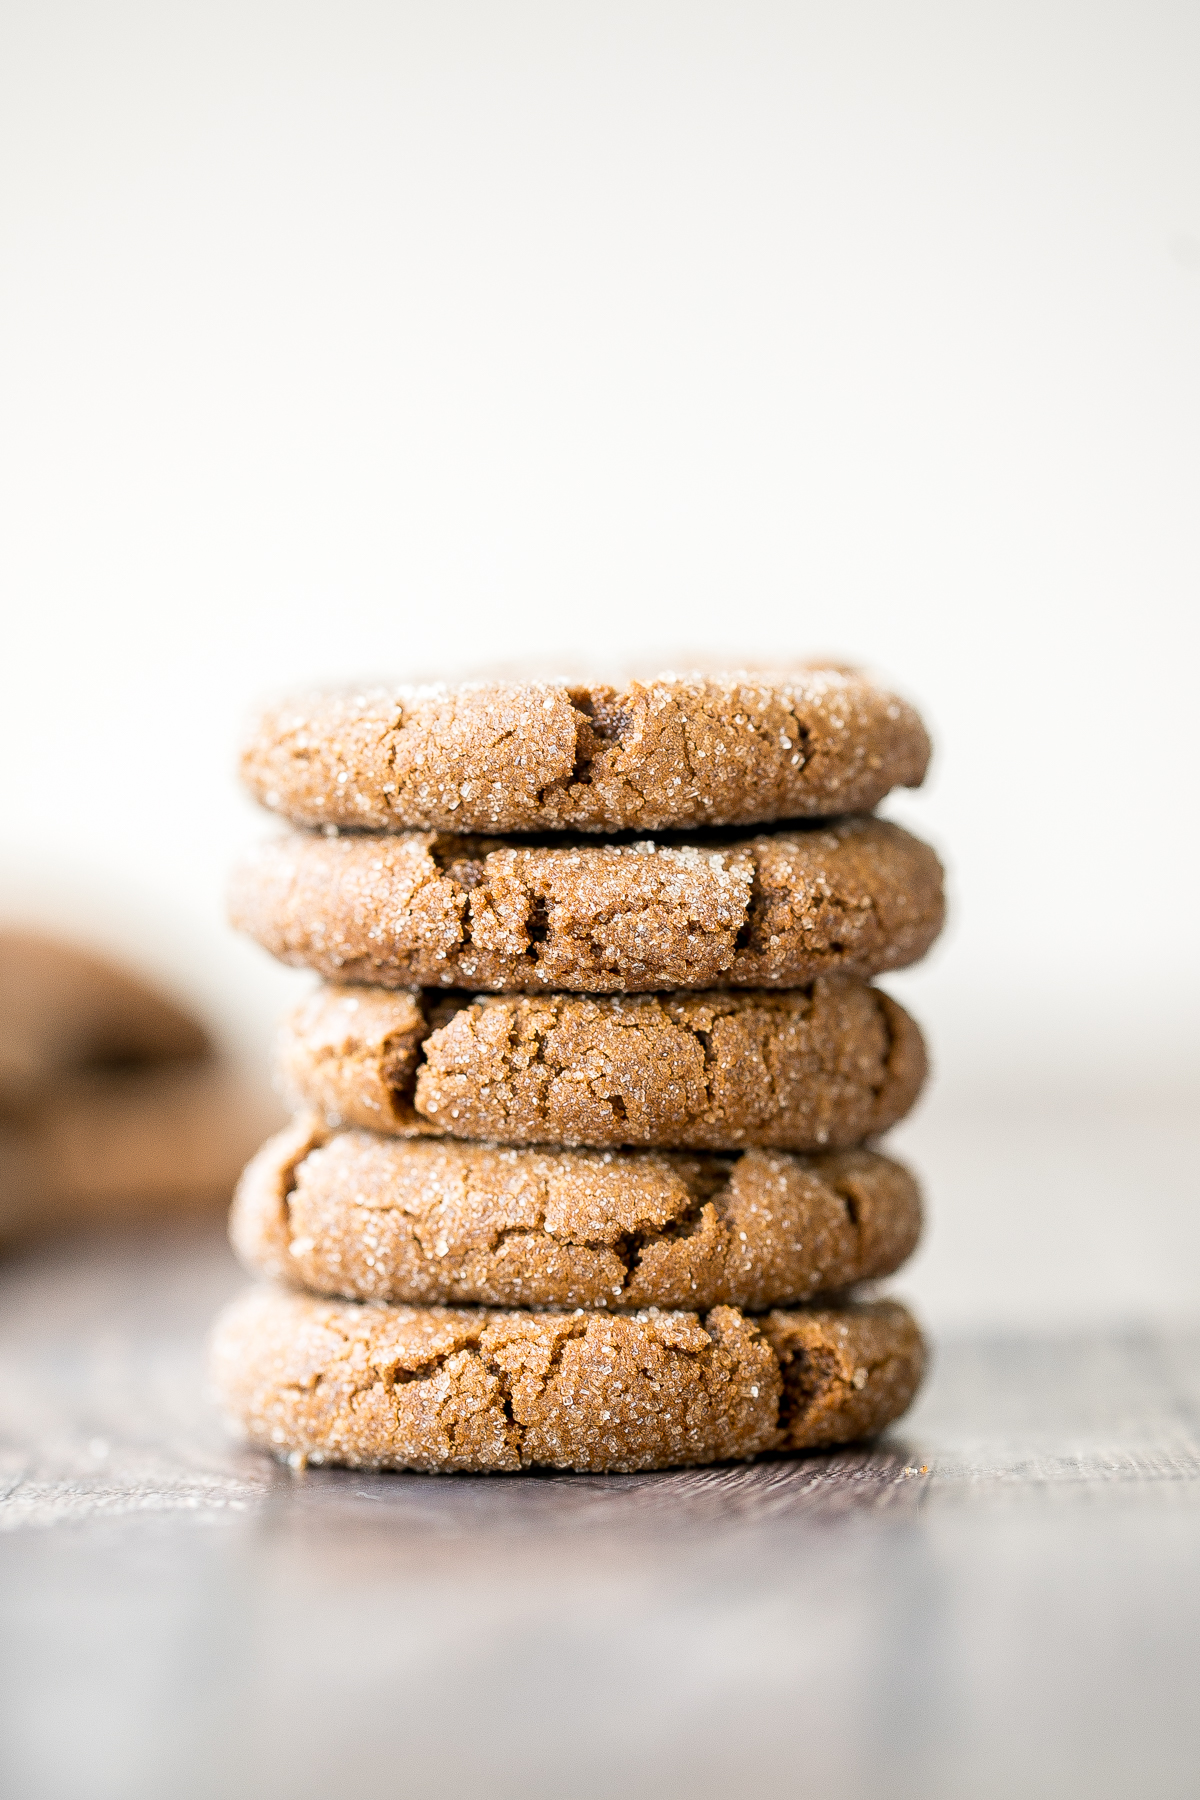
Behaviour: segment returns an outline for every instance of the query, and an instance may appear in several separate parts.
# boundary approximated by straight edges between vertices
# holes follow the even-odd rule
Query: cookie
[[[728,991],[598,998],[563,995],[474,998],[368,987],[322,987],[292,1014],[279,1033],[278,1058],[284,1090],[301,1106],[317,1110],[333,1125],[360,1125],[402,1135],[446,1135],[511,1144],[634,1145],[725,1150],[759,1145],[802,1151],[853,1145],[884,1130],[909,1110],[927,1072],[923,1041],[913,1020],[888,996],[853,979],[825,976],[805,989],[777,992]]]
[[[0,932],[0,1097],[29,1094],[69,1072],[203,1058],[212,1051],[203,1026],[173,999],[135,973],[74,944],[29,931],[13,929]]]
[[[245,1159],[280,1117],[268,1089],[247,1081],[243,1073],[213,1060],[65,1074],[36,1094],[0,1100],[0,1241],[24,1239],[39,1233],[208,1212],[227,1206]]]
[[[855,671],[817,668],[710,676],[668,674],[619,688],[551,681],[360,689],[290,698],[260,715],[241,758],[242,778],[256,798],[297,825],[389,829],[423,827],[460,832],[664,830],[723,824],[743,825],[871,810],[895,785],[919,786],[930,755],[929,737],[913,708]]]
[[[313,1117],[296,1119],[251,1161],[238,1188],[231,1219],[233,1244],[249,1269],[316,1292],[355,1299],[601,1308],[733,1304],[754,1310],[806,1300],[895,1270],[914,1249],[921,1223],[919,1191],[904,1167],[872,1151],[850,1150],[810,1158],[754,1149],[730,1158],[642,1151],[520,1150],[448,1141],[410,1142],[357,1130],[331,1133]]]
[[[938,936],[944,913],[941,869],[933,850],[894,824],[872,817],[853,817],[822,827],[723,842],[519,845],[422,833],[389,836],[290,834],[263,842],[236,871],[230,899],[231,920],[285,962],[311,967],[334,981],[406,987],[435,985],[498,991],[551,989],[598,993],[682,988],[800,986],[834,971],[866,977],[915,962]]]
[[[715,1307],[702,1319],[694,1312],[649,1312],[619,1316],[359,1305],[256,1287],[228,1307],[215,1326],[210,1365],[218,1402],[251,1441],[291,1461],[444,1472],[512,1471],[537,1466],[602,1473],[693,1465],[838,1444],[876,1434],[908,1408],[921,1379],[925,1349],[914,1319],[897,1303],[776,1311],[752,1320],[732,1307]]]

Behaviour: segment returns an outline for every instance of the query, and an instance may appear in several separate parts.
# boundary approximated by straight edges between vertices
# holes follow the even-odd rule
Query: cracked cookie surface
[[[873,1151],[852,1150],[807,1157],[754,1149],[732,1157],[641,1151],[520,1150],[448,1141],[405,1141],[356,1130],[332,1132],[312,1116],[298,1118],[264,1146],[242,1175],[231,1216],[231,1238],[243,1262],[254,1272],[322,1294],[365,1300],[602,1308],[735,1305],[755,1310],[802,1301],[894,1272],[914,1249],[922,1223],[919,1190],[905,1167]]]
[[[857,816],[816,827],[719,842],[598,844],[587,841],[528,845],[416,832],[387,836],[293,833],[265,841],[243,861],[231,884],[231,920],[284,962],[313,968],[332,981],[400,987],[445,986],[496,991],[640,992],[681,988],[801,986],[826,973],[872,976],[916,961],[936,938],[944,918],[941,866],[931,848],[887,820]]]
[[[919,1331],[907,1310],[893,1302],[774,1312],[753,1320],[734,1308],[617,1316],[355,1305],[257,1287],[231,1303],[215,1326],[209,1365],[221,1404],[251,1441],[293,1461],[447,1472],[511,1471],[536,1465],[596,1472],[686,1466],[847,1442],[878,1432],[907,1408],[920,1381],[925,1353]]]
[[[463,832],[561,829],[658,831],[707,824],[751,824],[872,809],[892,787],[920,785],[930,754],[929,740],[914,708],[855,671],[804,668],[780,672],[737,672],[718,676],[668,675],[619,687],[550,681],[379,688],[295,696],[262,712],[241,755],[242,778],[256,798],[297,825],[394,829],[424,827]]]
[[[757,993],[732,991],[594,998],[559,994],[531,997],[470,996],[325,985],[290,1014],[279,1035],[277,1055],[282,1085],[293,1101],[320,1112],[330,1125],[356,1125],[404,1136],[444,1135],[514,1144],[736,1149],[757,1145],[802,1151],[850,1146],[880,1133],[910,1110],[927,1071],[923,1041],[911,1017],[884,993],[849,978],[826,976],[805,989]]]

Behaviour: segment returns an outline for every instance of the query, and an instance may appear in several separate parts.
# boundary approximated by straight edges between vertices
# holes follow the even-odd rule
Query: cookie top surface
[[[838,1290],[894,1272],[916,1246],[921,1220],[919,1192],[907,1169],[874,1151],[852,1150],[807,1157],[754,1149],[733,1157],[640,1151],[523,1150],[455,1141],[406,1141],[357,1130],[332,1132],[314,1117],[300,1117],[264,1146],[245,1171],[233,1208],[230,1234],[242,1260],[255,1272],[321,1293],[357,1299],[600,1308],[733,1304],[757,1310]]]
[[[236,870],[229,898],[232,922],[286,962],[312,967],[330,980],[397,987],[442,986],[494,991],[635,992],[685,988],[799,986],[832,972],[866,977],[915,962],[936,938],[944,918],[941,866],[931,848],[887,820],[860,816],[743,839],[716,834],[678,841],[520,843],[418,832],[390,835],[292,833],[265,841]]]
[[[241,754],[241,777],[257,800],[297,825],[393,829],[418,827],[463,832],[663,830],[708,825],[740,825],[871,810],[893,787],[920,785],[931,753],[926,731],[913,707],[860,673],[827,667],[710,675],[667,674],[618,687],[551,681],[469,683],[455,687],[376,687],[296,696],[262,711]]]
[[[912,1316],[895,1302],[775,1311],[753,1320],[731,1307],[618,1316],[358,1305],[259,1287],[231,1303],[212,1334],[210,1369],[218,1400],[252,1441],[293,1461],[438,1471],[511,1471],[533,1466],[621,1471],[691,1465],[847,1442],[878,1432],[907,1408],[921,1380],[925,1348]]]
[[[292,1012],[278,1035],[278,1060],[284,1093],[295,1103],[320,1111],[330,1124],[361,1126],[401,1136],[445,1135],[505,1143],[605,1147],[636,1145],[723,1150],[759,1145],[799,1151],[850,1146],[884,1131],[911,1107],[925,1075],[926,1059],[919,1030],[905,1011],[881,991],[849,978],[830,976],[799,990],[768,992],[737,990],[636,996],[475,996],[370,987],[324,986]]]

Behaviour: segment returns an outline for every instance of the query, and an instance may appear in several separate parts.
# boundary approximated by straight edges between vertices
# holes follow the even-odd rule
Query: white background
[[[225,867],[257,824],[230,774],[241,717],[265,687],[364,674],[425,675],[492,663],[669,663],[829,650],[883,667],[926,711],[939,747],[930,784],[890,809],[936,842],[951,868],[955,924],[925,968],[889,982],[929,1027],[939,1083],[897,1141],[928,1174],[934,1229],[906,1284],[938,1325],[1179,1313],[1200,1300],[1200,1230],[1192,1177],[1198,934],[1194,769],[1200,482],[1200,8],[1176,4],[618,4],[57,4],[9,4],[0,10],[0,502],[4,907],[122,949],[195,996],[241,1054],[260,1067],[272,1019],[303,980],[227,934],[220,910]]]

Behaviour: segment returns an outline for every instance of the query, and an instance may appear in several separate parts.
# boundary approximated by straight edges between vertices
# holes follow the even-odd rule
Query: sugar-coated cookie
[[[944,918],[941,866],[933,850],[904,830],[879,818],[857,816],[821,826],[726,841],[524,844],[414,832],[391,836],[291,833],[262,842],[236,870],[230,898],[231,920],[285,962],[314,968],[330,980],[398,987],[442,986],[499,991],[633,992],[683,988],[801,986],[828,972],[866,977],[915,962],[936,938]]]
[[[450,1141],[407,1141],[358,1130],[331,1132],[314,1117],[300,1117],[267,1143],[246,1168],[231,1213],[231,1237],[243,1261],[252,1271],[329,1296],[393,1301],[600,1307],[741,1305],[755,1311],[805,1300],[894,1272],[914,1249],[921,1226],[920,1192],[908,1171],[890,1158],[862,1149],[806,1157],[758,1149],[727,1157],[646,1151],[518,1149]]]
[[[696,1312],[548,1313],[401,1307],[336,1302],[262,1286],[234,1301],[217,1322],[210,1356],[214,1386],[226,1412],[251,1441],[293,1461],[449,1472],[511,1471],[539,1465],[584,1471],[629,1471],[699,1464],[848,1442],[876,1433],[907,1409],[920,1382],[925,1357],[921,1334],[909,1313],[895,1302],[775,1311],[754,1319],[731,1307],[715,1307],[702,1319]]]
[[[920,785],[931,750],[921,719],[910,705],[853,670],[814,668],[704,676],[668,674],[618,687],[562,682],[484,682],[450,686],[364,688],[295,696],[262,712],[241,755],[242,777],[256,798],[295,824],[393,829],[424,827],[463,832],[664,830],[702,825],[743,825],[872,809],[892,787]]]
[[[758,992],[739,990],[633,996],[454,996],[437,991],[325,985],[293,1011],[280,1031],[276,1050],[282,1087],[294,1104],[319,1111],[332,1125],[356,1125],[404,1136],[446,1135],[505,1143],[605,1147],[631,1145],[734,1150],[756,1145],[803,1151],[849,1146],[884,1131],[910,1109],[927,1071],[923,1041],[914,1020],[886,994],[853,979],[833,976],[796,990]]]

